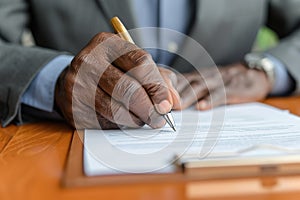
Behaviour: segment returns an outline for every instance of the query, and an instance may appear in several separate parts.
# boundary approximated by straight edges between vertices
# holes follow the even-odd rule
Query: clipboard
[[[126,184],[143,183],[158,183],[199,181],[216,180],[227,180],[249,178],[266,178],[270,177],[275,178],[279,178],[283,176],[291,176],[300,175],[300,155],[277,156],[266,159],[252,159],[246,158],[237,160],[236,158],[223,160],[222,159],[216,160],[198,160],[191,162],[185,162],[188,160],[178,160],[177,169],[174,173],[162,174],[124,174],[112,175],[90,176],[85,176],[83,169],[83,141],[84,135],[83,131],[74,131],[72,140],[66,164],[65,172],[62,181],[62,185],[65,187],[80,187],[85,186]]]
[[[83,138],[84,134],[83,131],[74,131],[69,153],[66,164],[65,172],[62,181],[62,185],[65,187],[80,187],[84,186],[107,185],[126,184],[143,183],[160,182],[164,182],[185,181],[185,178],[180,170],[171,174],[126,174],[114,175],[92,176],[85,176],[83,169]]]

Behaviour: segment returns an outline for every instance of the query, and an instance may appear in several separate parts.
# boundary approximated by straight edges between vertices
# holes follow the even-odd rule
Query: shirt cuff
[[[56,57],[47,64],[44,67],[36,76],[29,86],[26,90],[21,99],[21,103],[25,104],[27,105],[44,111],[51,112],[53,111],[54,104],[55,88],[56,82],[59,76],[65,68],[69,65],[73,58],[73,56],[65,55],[61,55]]]
[[[285,95],[286,94],[291,91],[291,89],[294,85],[294,83],[287,70],[285,66],[280,60],[269,54],[266,54],[266,57],[270,59],[274,66],[275,74],[275,79],[272,90],[270,94],[270,95],[275,96]]]

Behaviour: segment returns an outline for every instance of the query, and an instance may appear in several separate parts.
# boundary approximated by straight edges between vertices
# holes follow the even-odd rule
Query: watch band
[[[275,81],[275,67],[272,61],[267,57],[261,54],[255,53],[250,53],[245,55],[244,60],[246,64],[246,66],[250,68],[250,69],[254,69],[263,71],[266,75],[272,87],[272,89]]]

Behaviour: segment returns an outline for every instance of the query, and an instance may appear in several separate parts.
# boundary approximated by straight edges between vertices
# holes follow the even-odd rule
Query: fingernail
[[[207,101],[203,100],[202,101],[198,103],[198,109],[202,110],[207,109],[208,104]]]
[[[161,114],[165,114],[169,112],[171,110],[172,106],[169,101],[165,100],[163,100],[163,101],[156,105],[156,107],[157,111]]]

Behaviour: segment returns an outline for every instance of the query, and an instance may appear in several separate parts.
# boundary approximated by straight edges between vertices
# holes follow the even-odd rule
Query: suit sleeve
[[[275,31],[278,35],[280,39],[280,43],[275,47],[271,49],[267,52],[278,59],[286,66],[289,73],[294,80],[295,84],[295,88],[299,93],[300,89],[300,65],[299,67],[300,59],[300,0],[270,0],[269,3],[268,26]]]
[[[40,69],[52,59],[60,54],[59,52],[36,47],[26,47],[22,45],[22,35],[26,29],[29,22],[28,5],[26,0],[0,0],[0,61],[0,117],[2,126],[4,127],[10,123],[20,112],[20,101],[22,95]]]

